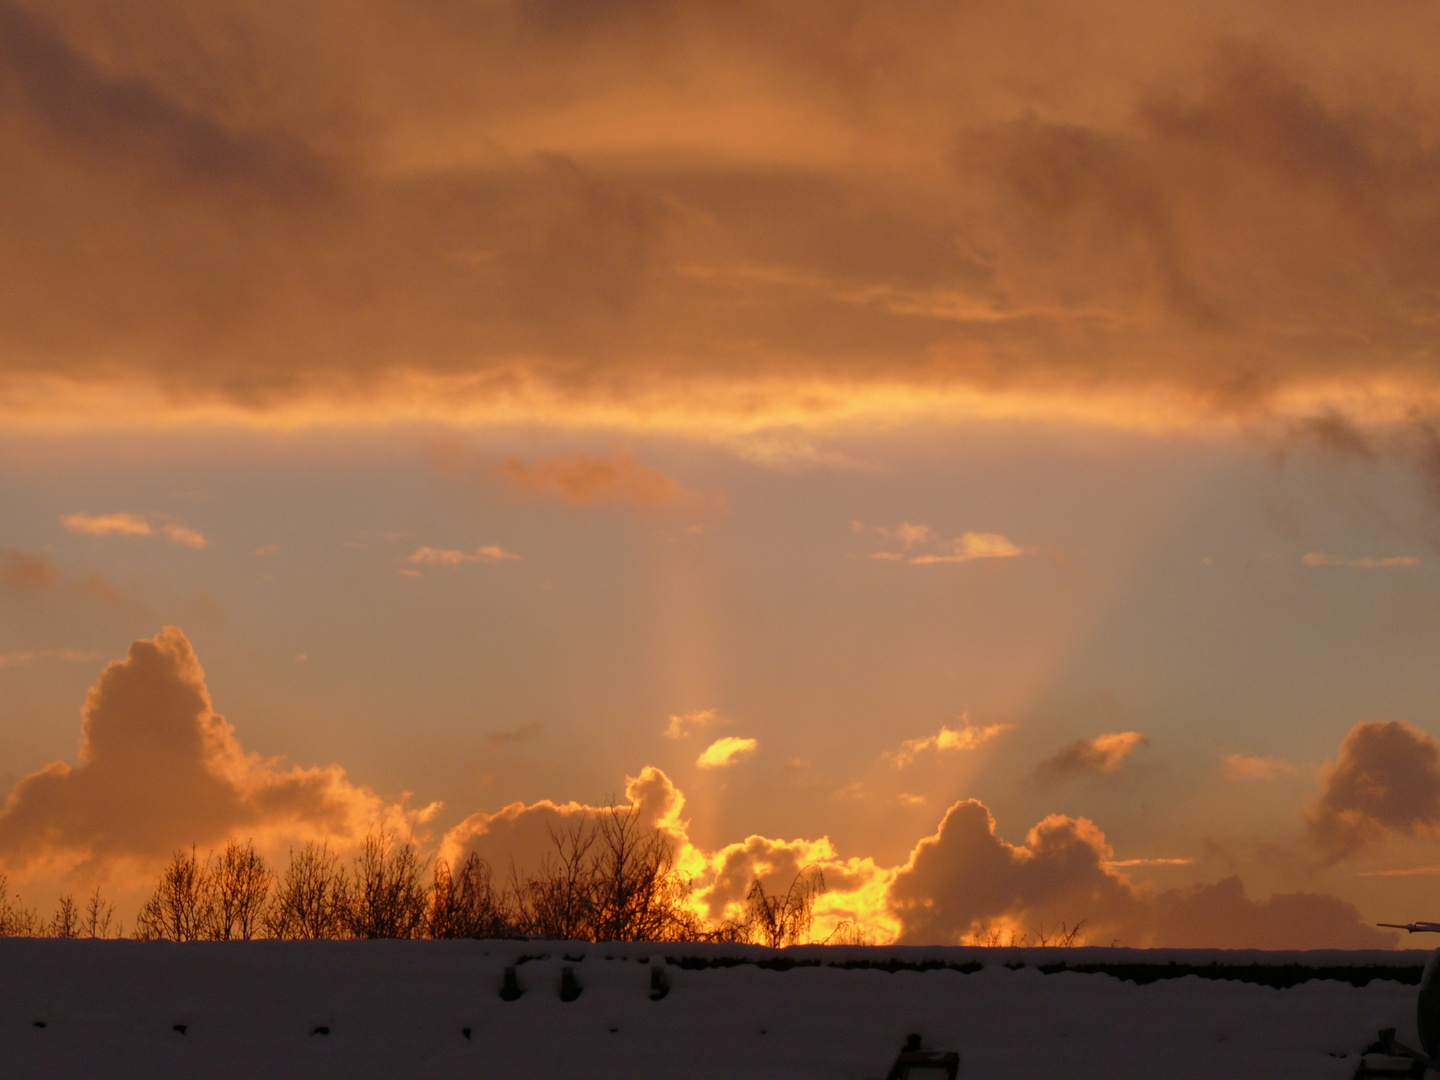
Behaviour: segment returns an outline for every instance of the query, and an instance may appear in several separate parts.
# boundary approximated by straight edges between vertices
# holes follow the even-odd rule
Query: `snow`
[[[1385,1026],[1416,1046],[1414,984],[1428,952],[1247,952],[1117,949],[801,948],[776,951],[735,946],[521,942],[272,942],[188,944],[0,939],[0,1075],[7,1077],[666,1077],[818,1077],[854,1080],[883,1077],[910,1032],[921,1033],[926,1048],[958,1050],[963,1078],[1351,1077],[1360,1051]],[[1317,978],[1284,988],[1192,974],[1139,983],[1101,973],[1041,972],[1062,962],[1171,975],[1193,968],[1295,978],[1296,968],[1359,970],[1367,985]],[[498,994],[505,966],[515,964],[524,995],[507,1003]],[[573,967],[582,995],[568,1004],[557,995],[563,966]],[[663,966],[671,990],[661,1000],[651,1000],[651,966]]]

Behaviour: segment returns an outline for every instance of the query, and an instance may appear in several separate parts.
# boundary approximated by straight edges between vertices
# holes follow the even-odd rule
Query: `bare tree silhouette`
[[[815,900],[826,890],[823,874],[816,866],[807,866],[798,872],[785,894],[768,894],[758,878],[754,880],[746,896],[747,912],[745,923],[749,930],[750,940],[773,948],[797,944],[807,935],[812,924]]]
[[[108,938],[114,912],[114,905],[102,897],[98,883],[87,901],[85,912],[81,924],[81,935],[92,938]]]
[[[427,895],[421,879],[424,868],[412,841],[398,843],[394,833],[382,826],[368,833],[353,861],[353,878],[345,911],[348,932],[355,938],[411,938],[419,935],[424,925],[427,911]]]
[[[56,911],[46,928],[46,936],[64,939],[72,939],[80,936],[81,922],[79,910],[71,894],[62,894],[59,899]]]
[[[170,940],[179,942],[199,940],[207,936],[211,919],[212,894],[209,887],[207,869],[193,845],[189,852],[177,851],[163,871],[155,892],[146,900],[137,917],[134,937],[143,940]]]
[[[339,856],[329,849],[328,843],[307,842],[298,853],[293,850],[274,897],[263,916],[264,929],[273,937],[285,939],[317,939],[343,937],[345,933],[348,884],[344,869],[339,863]]]
[[[442,859],[435,862],[426,921],[426,933],[433,938],[490,938],[515,936],[513,922],[503,896],[494,890],[490,866],[472,851],[453,876],[447,863]]]
[[[263,858],[248,839],[243,845],[232,839],[211,867],[207,856],[207,882],[210,895],[209,913],[210,921],[206,936],[217,940],[252,939],[260,930],[268,896],[274,876]]]

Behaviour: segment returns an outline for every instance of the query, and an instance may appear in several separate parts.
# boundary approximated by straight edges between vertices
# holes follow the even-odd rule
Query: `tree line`
[[[550,829],[548,848],[535,871],[522,875],[512,866],[505,881],[498,883],[488,863],[472,852],[455,866],[422,858],[413,842],[382,826],[371,830],[348,863],[324,841],[292,850],[284,867],[276,869],[248,842],[232,840],[219,852],[177,851],[162,871],[153,892],[142,905],[128,936],[141,940],[359,939],[535,938],[598,941],[719,941],[784,946],[808,941],[815,902],[825,889],[823,874],[812,866],[799,872],[785,893],[768,893],[757,878],[748,890],[744,915],[713,926],[688,906],[692,882],[676,867],[668,835],[642,823],[637,806],[612,806],[597,816]],[[96,890],[83,910],[65,895],[48,923],[9,898],[0,875],[0,936],[111,937],[114,909]],[[857,943],[864,939],[845,923],[829,940]]]

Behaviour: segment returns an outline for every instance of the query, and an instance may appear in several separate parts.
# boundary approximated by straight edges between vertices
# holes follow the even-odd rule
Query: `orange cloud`
[[[1403,721],[1373,721],[1356,724],[1343,741],[1336,762],[1320,775],[1321,794],[1306,813],[1311,836],[1335,858],[1351,855],[1381,840],[1387,832],[1414,835],[1435,835],[1440,828],[1440,745],[1432,735]]]
[[[1022,548],[1001,534],[969,531],[947,542],[929,526],[906,522],[894,528],[878,526],[868,529],[860,522],[851,522],[856,532],[872,532],[888,540],[898,541],[900,550],[889,549],[872,552],[869,558],[885,561],[902,561],[917,565],[968,562],[981,559],[1005,559],[1034,553],[1035,548]]]
[[[1244,781],[1253,780],[1266,781],[1289,775],[1293,775],[1298,771],[1294,765],[1276,758],[1253,756],[1237,753],[1231,753],[1222,756],[1225,778],[1234,781]]]
[[[171,522],[153,524],[143,516],[122,512],[104,515],[92,515],[84,513],[72,513],[61,518],[62,525],[70,532],[97,537],[110,536],[129,536],[138,537],[163,536],[172,542],[196,550],[203,550],[208,543],[205,537],[193,529]]]
[[[0,380],[0,411],[15,419],[131,425],[222,414],[240,423],[383,423],[397,416],[751,435],[803,425],[916,415],[1070,415],[1117,423],[1186,423],[1243,415],[1314,413],[1326,400],[1435,411],[1440,374],[1423,341],[1440,279],[1437,233],[1434,84],[1424,45],[1434,33],[1423,5],[1333,6],[1308,18],[1303,37],[1267,4],[1206,9],[1189,18],[1132,1],[1112,10],[1078,6],[1058,20],[923,4],[899,24],[880,0],[856,0],[845,19],[784,20],[755,0],[685,9],[616,3],[580,23],[516,4],[454,5],[415,20],[394,0],[347,12],[274,9],[246,0],[201,13],[169,0],[113,15],[81,7],[0,4],[5,155],[0,352],[26,359]],[[273,90],[260,95],[215,43],[239,35]],[[1106,48],[1076,52],[1068,43],[1092,37]]]
[[[668,738],[676,740],[688,736],[692,730],[714,725],[722,722],[716,709],[708,709],[679,714],[672,714],[663,733]]]
[[[626,502],[645,507],[696,506],[702,501],[700,497],[664,473],[635,461],[628,453],[618,452],[606,458],[578,452],[569,456],[553,456],[532,467],[512,457],[499,467],[499,475],[515,488],[528,494],[557,497],[566,502],[583,505],[604,502]]]
[[[0,654],[0,668],[28,666],[43,660],[57,660],[69,663],[87,662],[98,658],[98,653],[69,649],[48,649],[50,650],[27,651],[4,654]]]
[[[6,549],[0,556],[0,584],[9,590],[19,593],[35,593],[57,584],[61,577],[60,571],[46,555],[29,555],[16,549]]]
[[[696,765],[703,769],[711,769],[728,767],[735,764],[741,758],[754,754],[758,748],[758,741],[752,738],[732,737],[718,739],[705,749],[696,761]]]
[[[1135,749],[1149,745],[1150,739],[1139,732],[1121,732],[1101,735],[1093,739],[1078,739],[1039,767],[1036,775],[1043,780],[1054,781],[1074,776],[1112,774],[1120,770]]]
[[[884,755],[898,768],[905,768],[924,753],[942,754],[950,752],[976,749],[1013,727],[1009,724],[972,725],[967,718],[960,729],[952,729],[944,726],[934,735],[904,741],[898,751]]]
[[[757,879],[769,893],[783,893],[802,870],[819,871],[827,889],[817,898],[812,939],[823,940],[844,922],[873,942],[968,943],[981,938],[984,928],[1005,925],[1023,932],[1034,926],[1085,921],[1084,939],[1107,944],[1119,937],[1126,945],[1252,948],[1387,947],[1395,936],[1366,926],[1353,907],[1325,894],[1284,894],[1253,902],[1235,877],[1210,885],[1162,891],[1134,885],[1117,869],[1128,866],[1189,863],[1187,859],[1116,859],[1102,832],[1090,821],[1053,815],[1040,822],[1018,847],[998,838],[990,812],[975,799],[952,805],[934,835],[921,839],[903,865],[888,868],[867,857],[841,856],[827,838],[786,840],[754,835],[708,852],[690,841],[683,795],[660,769],[648,767],[626,781],[626,803],[639,809],[642,824],[660,829],[669,840],[677,868],[692,881],[691,903],[696,913],[713,925],[743,916],[746,892]],[[535,870],[552,847],[551,835],[607,812],[604,807],[544,800],[533,804],[514,803],[497,812],[474,814],[445,835],[440,854],[453,864],[473,850],[497,869],[515,866],[520,877]]]
[[[967,943],[983,939],[985,929],[1003,925],[1023,932],[1030,928],[1084,922],[1083,939],[1108,944],[1115,940],[1134,947],[1313,948],[1319,947],[1372,948],[1392,946],[1395,936],[1364,924],[1354,906],[1322,894],[1284,894],[1257,902],[1246,897],[1240,879],[1161,892],[1135,886],[1119,872],[1103,833],[1089,820],[1053,815],[1032,828],[1023,846],[1011,845],[995,835],[995,822],[982,803],[971,799],[951,806],[935,835],[922,840],[895,875],[888,895],[892,912],[901,925],[900,941],[918,943]]]
[[[498,545],[486,545],[476,549],[473,553],[454,549],[444,549],[427,546],[420,547],[409,556],[408,561],[412,563],[434,567],[454,568],[467,563],[478,562],[494,563],[522,559],[523,556],[509,552]]]
[[[1302,556],[1302,562],[1308,567],[1350,567],[1364,569],[1373,569],[1411,567],[1421,564],[1419,559],[1407,556],[1398,556],[1377,558],[1373,557],[1363,557],[1351,559],[1344,559],[1313,551]]]
[[[357,838],[373,822],[406,823],[406,812],[383,803],[372,791],[352,784],[339,767],[285,769],[241,750],[231,726],[213,710],[201,666],[183,632],[170,626],[156,637],[133,642],[126,659],[109,664],[86,697],[79,764],[54,763],[18,782],[0,813],[0,858],[12,871],[36,864],[55,866],[110,859],[156,859],[188,844],[210,845],[240,831],[262,843],[281,837]]]

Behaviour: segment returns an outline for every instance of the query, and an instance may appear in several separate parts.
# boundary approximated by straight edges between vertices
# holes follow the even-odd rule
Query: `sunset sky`
[[[1086,920],[1095,944],[1344,947],[1400,941],[1363,924],[1440,917],[1440,65],[1440,8],[1428,3],[1142,3],[454,0],[276,5],[247,0],[0,0],[0,789],[0,868],[29,905],[103,885],[129,911],[174,849],[248,837],[274,856],[311,837],[345,848],[378,821],[404,829],[431,855],[478,850],[498,866],[538,856],[547,823],[628,797],[674,837],[704,914],[721,918],[755,875],[782,889],[804,863],[826,869],[821,928],[848,917],[880,941],[965,942],[983,929]]]

